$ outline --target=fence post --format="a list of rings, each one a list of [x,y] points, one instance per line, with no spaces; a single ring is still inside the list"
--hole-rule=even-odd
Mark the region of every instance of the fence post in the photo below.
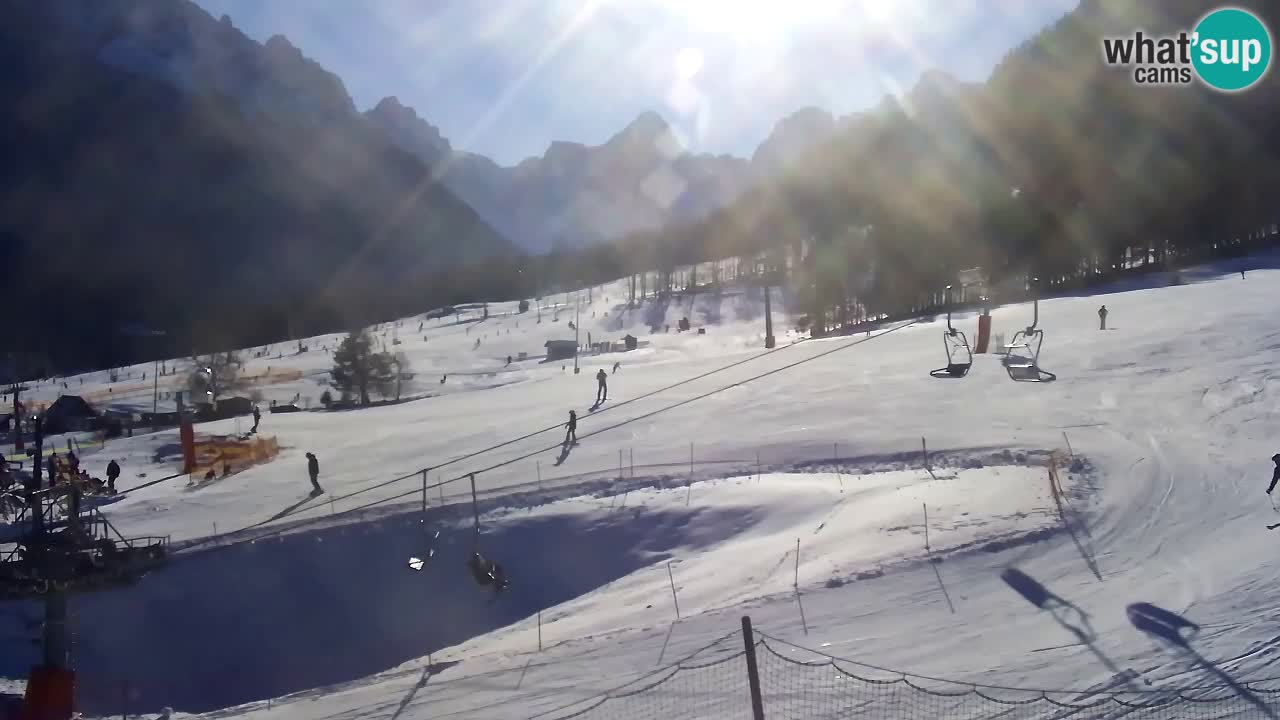
[[[753,720],[764,720],[762,697],[757,660],[755,652],[755,645],[751,621],[749,616],[744,615],[741,619],[749,685],[751,700]]]
[[[678,598],[676,592],[670,561],[668,561],[667,566],[673,597],[673,601],[677,617],[677,621],[681,619],[678,603]]]
[[[1068,448],[1069,454],[1072,460],[1074,460],[1074,453],[1069,440],[1067,433],[1063,431],[1064,442],[1065,441]]]
[[[833,443],[833,462],[839,483],[841,493],[843,493],[843,480],[838,461],[838,443]]]
[[[542,643],[542,617],[541,610],[539,610],[537,616],[537,629],[538,647],[538,651],[541,652],[543,648]]]
[[[428,471],[424,468],[421,472],[422,476],[422,497],[421,501],[424,518],[423,522],[425,522],[425,514],[427,510],[427,479]]]
[[[537,476],[537,482],[539,491],[542,491],[542,486],[540,464],[540,460],[536,460]]]
[[[927,450],[926,439],[922,436],[921,440],[922,442],[922,451],[924,466],[927,471],[934,480],[937,479],[931,467]]]

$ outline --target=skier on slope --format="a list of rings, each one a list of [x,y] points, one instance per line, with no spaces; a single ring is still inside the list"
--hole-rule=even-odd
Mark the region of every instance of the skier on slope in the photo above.
[[[1106,330],[1106,320],[1109,313],[1104,303],[1098,310],[1098,315],[1100,319],[1100,330]]]
[[[1280,483],[1280,452],[1272,456],[1272,459],[1276,466],[1273,472],[1273,476],[1270,484],[1266,490],[1267,494],[1271,494],[1279,481]]]
[[[575,410],[569,410],[569,420],[566,424],[567,431],[563,445],[566,447],[577,444],[576,430],[577,420]]]
[[[106,470],[108,481],[108,489],[114,494],[116,491],[115,483],[121,472],[120,466],[116,460],[112,459],[108,464]]]
[[[596,400],[597,404],[604,402],[607,398],[607,375],[602,367],[597,373],[596,377],[598,384],[598,390]]]
[[[256,433],[258,429],[260,422],[261,418],[261,414],[259,408],[255,405],[253,408],[252,416],[253,418],[253,425],[250,432],[252,433]]]
[[[312,452],[306,452],[306,456],[308,460],[308,471],[311,483],[313,487],[312,495],[319,495],[324,492],[318,482],[319,466],[317,457]]]

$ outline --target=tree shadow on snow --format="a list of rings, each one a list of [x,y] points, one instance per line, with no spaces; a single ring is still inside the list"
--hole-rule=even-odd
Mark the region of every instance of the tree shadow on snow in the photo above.
[[[443,528],[430,563],[419,573],[408,568],[408,557],[425,555],[424,519],[419,513],[277,537],[180,557],[131,588],[79,595],[74,600],[78,707],[89,716],[154,711],[168,705],[182,712],[200,712],[355,680],[526,618],[668,558],[675,548],[704,547],[755,522],[747,509],[690,509],[509,517],[500,524],[485,525],[476,546],[468,505],[430,511],[425,527]],[[512,585],[497,595],[472,581],[465,564],[473,549],[502,564]],[[0,657],[0,676],[21,677],[39,660],[39,646],[10,645]],[[36,603],[20,603],[0,618],[0,635],[22,635],[17,617],[40,614]],[[557,642],[556,615],[544,616],[543,636]]]
[[[1265,717],[1276,718],[1275,714],[1261,699],[1191,647],[1191,642],[1199,635],[1200,626],[1178,614],[1150,603],[1138,602],[1126,607],[1126,614],[1135,628],[1173,647],[1177,653],[1207,673],[1222,685],[1229,688],[1243,699],[1254,705]]]

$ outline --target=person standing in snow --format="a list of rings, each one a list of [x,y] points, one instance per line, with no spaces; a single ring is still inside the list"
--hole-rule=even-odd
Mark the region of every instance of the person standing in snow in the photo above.
[[[604,402],[607,398],[607,375],[602,367],[598,372],[596,376],[598,384],[598,390],[596,400],[597,404]]]
[[[620,360],[619,362],[615,362],[615,363],[612,369],[612,373],[616,375],[616,373],[620,367]]]
[[[259,408],[255,405],[253,408],[252,416],[254,421],[250,433],[256,433],[258,429],[260,423],[261,415]]]
[[[1272,459],[1276,466],[1273,472],[1273,476],[1270,484],[1266,490],[1267,494],[1271,494],[1279,481],[1280,483],[1280,452],[1272,456]]]
[[[1109,313],[1104,303],[1098,310],[1098,315],[1100,319],[1100,330],[1106,330],[1106,320]]]
[[[313,487],[313,495],[318,495],[324,493],[318,482],[319,466],[317,457],[312,452],[307,452],[306,456],[308,460],[308,471],[311,483]]]
[[[566,447],[577,444],[576,430],[577,420],[575,411],[569,410],[569,420],[566,424],[567,431],[563,445]]]
[[[112,459],[108,464],[106,470],[108,481],[108,489],[113,493],[117,492],[116,491],[115,483],[121,472],[120,467],[116,460]]]

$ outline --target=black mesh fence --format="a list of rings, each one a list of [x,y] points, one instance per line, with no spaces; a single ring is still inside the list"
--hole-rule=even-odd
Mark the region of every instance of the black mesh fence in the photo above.
[[[1095,691],[1035,690],[980,685],[895,673],[808,650],[758,633],[757,651],[765,717],[772,719],[808,718],[945,718],[952,720],[1092,719],[1161,720],[1176,718],[1275,718],[1280,711],[1280,687],[1269,689],[1260,685],[1280,686],[1275,682],[1222,685],[1172,690]]]
[[[665,667],[594,698],[534,717],[561,720],[574,718],[620,720],[659,718],[663,720],[687,720],[724,717],[751,718],[749,679],[744,658],[746,651],[741,634],[735,633],[719,640],[675,664]]]
[[[1247,719],[1280,718],[1280,679],[1239,683],[1224,677],[1224,683],[1196,687],[1131,689],[1123,681],[1118,689],[1098,690],[1028,689],[975,684],[896,672],[821,653],[755,631],[752,642],[761,699],[760,717],[776,720],[801,720],[845,718],[945,720],[1088,720]],[[751,683],[743,634],[721,639],[687,659],[591,699],[535,717],[565,720],[572,718],[653,718],[657,720],[680,720],[684,718],[753,718]]]

